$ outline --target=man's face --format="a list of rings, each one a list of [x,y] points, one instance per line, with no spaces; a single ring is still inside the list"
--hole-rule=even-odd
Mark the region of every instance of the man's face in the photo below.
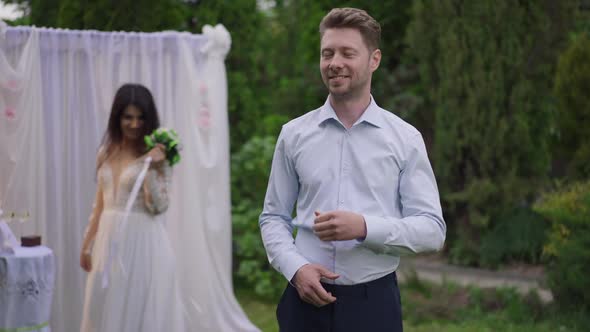
[[[326,30],[321,40],[321,52],[320,67],[322,78],[331,95],[338,98],[353,98],[361,96],[365,93],[370,94],[371,73],[379,66],[381,55],[379,50],[370,52],[363,40],[361,33],[357,29],[349,28],[335,28]]]

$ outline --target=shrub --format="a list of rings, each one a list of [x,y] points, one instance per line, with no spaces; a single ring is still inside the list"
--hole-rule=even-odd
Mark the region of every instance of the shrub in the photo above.
[[[494,216],[505,214],[521,204],[527,204],[545,182],[550,160],[549,147],[553,112],[551,94],[556,59],[568,32],[575,2],[570,0],[553,2],[550,7],[544,2],[530,0],[513,2],[488,0],[470,1],[422,1],[412,1],[413,19],[408,27],[407,36],[410,56],[416,59],[424,92],[425,103],[434,106],[434,144],[432,149],[433,163],[439,186],[445,217],[448,221],[448,245],[451,261],[462,264],[478,265],[482,237],[496,226]]]
[[[566,51],[560,56],[555,81],[555,92],[558,102],[560,116],[558,121],[559,135],[556,153],[563,159],[568,161],[568,175],[573,178],[581,179],[590,177],[590,142],[587,138],[588,127],[590,127],[590,98],[587,92],[587,88],[590,83],[590,39],[585,32],[573,39]]]
[[[586,311],[590,309],[590,288],[587,281],[590,274],[590,181],[575,184],[564,190],[548,194],[535,206],[535,210],[551,221],[551,227],[547,243],[544,247],[544,253],[550,260],[550,267],[548,271],[548,282],[557,302],[566,308],[580,308]]]
[[[236,274],[238,283],[252,289],[263,298],[276,298],[285,286],[286,282],[282,275],[274,270],[268,262],[267,256],[261,239],[258,221],[262,208],[270,170],[275,143],[275,138],[270,136],[264,137],[253,137],[244,144],[241,149],[232,155],[232,214],[234,249],[234,259],[237,269]]]
[[[546,233],[549,227],[542,216],[528,208],[520,207],[511,212],[501,215],[495,223],[495,227],[490,232],[483,236],[480,248],[480,261],[482,266],[497,267],[503,263],[516,262],[523,262],[537,264],[541,259],[543,246],[547,238]]]

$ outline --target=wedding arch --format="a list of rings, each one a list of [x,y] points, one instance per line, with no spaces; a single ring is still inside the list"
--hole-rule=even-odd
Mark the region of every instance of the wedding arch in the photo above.
[[[79,31],[30,27],[4,27],[0,33],[0,209],[30,214],[30,220],[11,228],[18,234],[41,234],[44,244],[54,250],[56,258],[56,280],[52,310],[51,326],[54,331],[77,331],[80,323],[85,276],[77,263],[83,232],[88,221],[95,188],[95,155],[106,126],[111,102],[116,89],[123,83],[134,82],[144,84],[153,92],[163,126],[173,128],[179,133],[182,143],[182,161],[174,170],[167,226],[176,251],[183,292],[186,296],[190,331],[259,331],[248,320],[234,297],[231,274],[231,231],[229,165],[229,144],[227,110],[227,84],[224,60],[231,46],[230,35],[222,25],[205,27],[200,35],[170,31],[154,33]]]

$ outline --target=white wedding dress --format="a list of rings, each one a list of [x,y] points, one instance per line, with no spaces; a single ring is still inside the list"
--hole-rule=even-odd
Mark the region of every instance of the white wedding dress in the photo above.
[[[150,194],[144,196],[144,191],[140,190],[129,214],[127,222],[120,232],[116,232],[116,225],[123,220],[126,205],[134,184],[143,166],[143,162],[139,159],[122,170],[117,184],[114,183],[113,172],[106,162],[98,169],[97,180],[102,187],[104,209],[102,211],[92,253],[92,269],[87,278],[81,332],[177,332],[184,331],[184,312],[177,281],[174,256],[161,213],[167,209],[168,203],[167,189],[170,177],[170,169],[167,165],[161,170],[149,169],[145,179]],[[114,251],[116,256],[107,263],[113,237],[119,235],[118,250]],[[108,284],[103,287],[104,277]],[[108,266],[108,274],[103,273]]]

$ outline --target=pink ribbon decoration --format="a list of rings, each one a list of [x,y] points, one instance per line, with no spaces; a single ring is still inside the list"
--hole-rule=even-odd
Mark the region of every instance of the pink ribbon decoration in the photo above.
[[[206,129],[210,127],[211,123],[211,115],[207,106],[202,106],[199,112],[198,117],[198,123],[199,127]]]
[[[6,107],[4,111],[4,114],[6,118],[10,120],[14,120],[16,117],[16,113],[14,108],[10,107]]]

